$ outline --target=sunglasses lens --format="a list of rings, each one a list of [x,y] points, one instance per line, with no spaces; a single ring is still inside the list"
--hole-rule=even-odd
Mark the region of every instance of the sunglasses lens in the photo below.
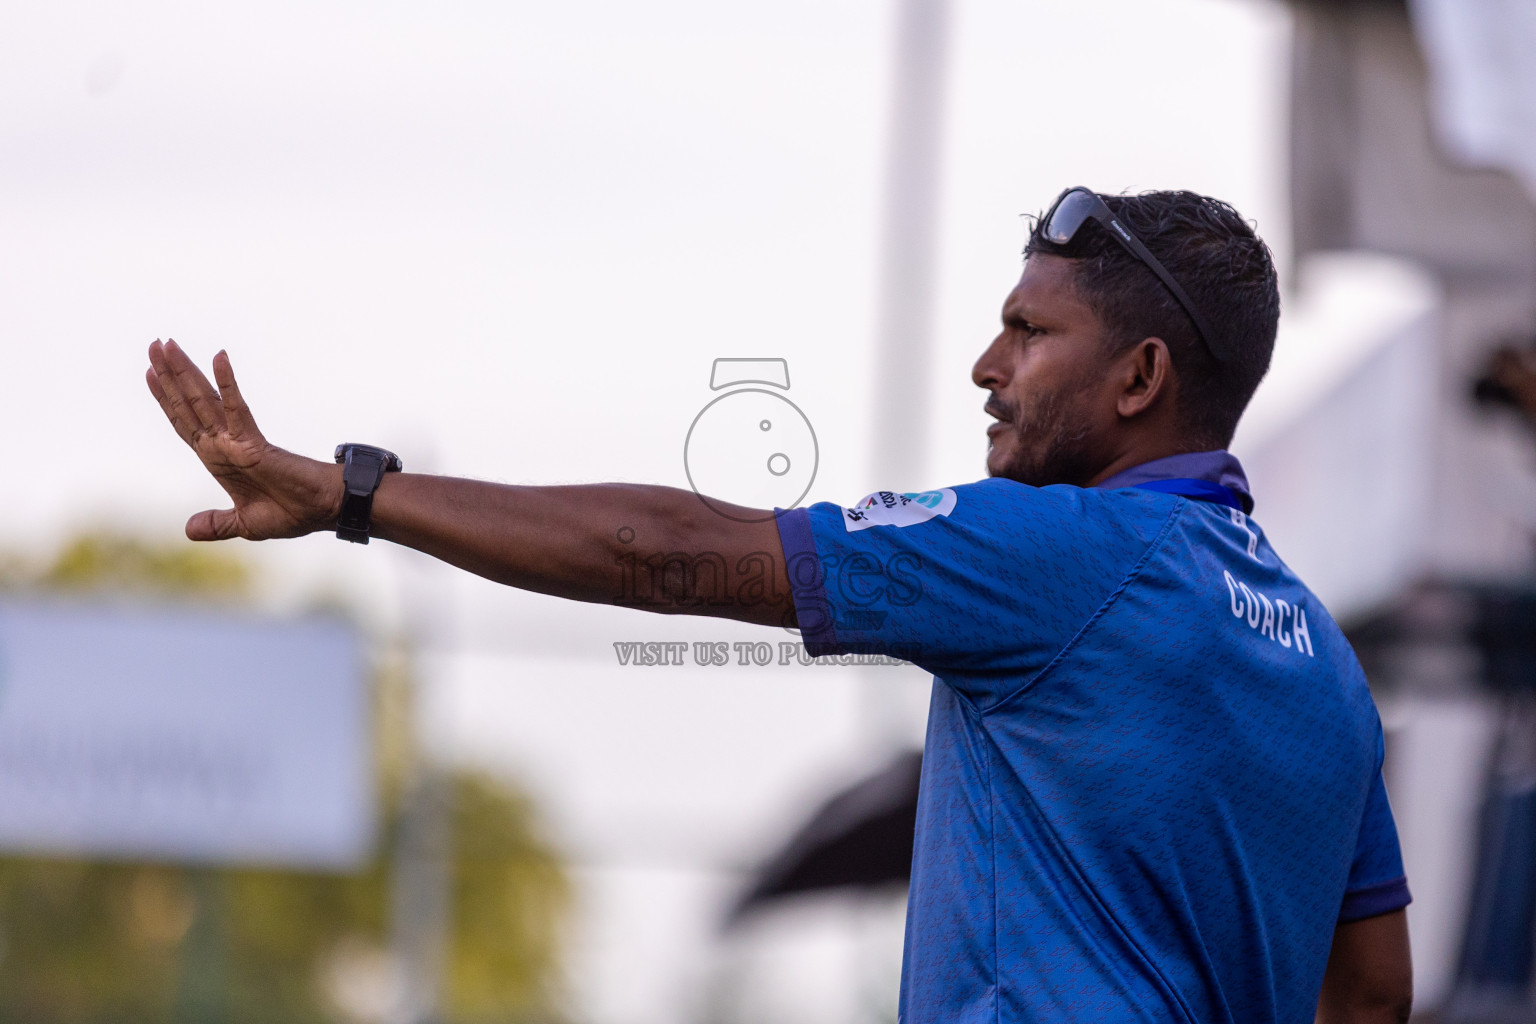
[[[1067,244],[1090,215],[1095,205],[1091,194],[1081,190],[1073,190],[1061,199],[1043,227],[1044,237],[1053,244],[1062,245]]]

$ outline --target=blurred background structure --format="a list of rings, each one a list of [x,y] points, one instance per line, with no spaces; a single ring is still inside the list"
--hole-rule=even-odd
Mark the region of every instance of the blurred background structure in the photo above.
[[[556,1020],[561,995],[557,948],[569,885],[526,797],[481,773],[443,769],[423,759],[414,737],[410,651],[399,644],[378,644],[372,666],[356,664],[357,638],[333,606],[279,619],[251,616],[252,572],[231,551],[149,544],[105,530],[78,535],[48,562],[10,554],[0,588],[0,792],[0,956],[0,1016],[7,1020],[75,1022],[242,1021]],[[441,860],[441,951],[434,961],[415,948],[422,907],[435,893],[419,882],[422,861]],[[442,812],[435,834],[418,824],[424,813]]]
[[[819,451],[809,502],[978,477],[987,418],[968,373],[1019,270],[1022,223],[1071,183],[1109,191],[1185,187],[1230,200],[1277,250],[1286,304],[1275,365],[1234,445],[1253,475],[1259,522],[1357,640],[1389,728],[1389,778],[1416,900],[1410,911],[1421,1011],[1453,1020],[1529,1019],[1536,856],[1531,754],[1533,437],[1510,374],[1487,379],[1495,349],[1536,337],[1535,18],[1521,0],[821,0],[755,8],[682,0],[650,4],[366,6],[344,0],[238,9],[156,0],[132,8],[71,0],[14,11],[0,45],[1,432],[8,473],[0,524],[5,616],[61,608],[347,629],[362,644],[359,848],[329,865],[266,860],[11,846],[0,862],[0,1017],[32,1022],[117,1020],[568,1021],[574,1024],[860,1024],[894,1020],[912,791],[930,683],[912,667],[803,665],[792,636],[735,624],[562,604],[442,571],[414,553],[329,539],[192,552],[177,536],[183,517],[222,498],[166,427],[140,384],[147,342],[172,335],[201,361],[228,347],[261,424],[275,442],[318,455],[344,439],[389,445],[413,468],[527,482],[626,479],[687,486],[684,439],[713,392],[715,359],[783,360]],[[684,665],[642,665],[621,655],[632,642],[685,643]],[[693,645],[726,645],[727,664],[696,665]],[[733,645],[767,643],[775,656],[760,665]]]
[[[1309,367],[1311,393],[1239,443],[1263,503],[1260,516],[1278,547],[1348,629],[1375,689],[1388,733],[1388,783],[1398,815],[1414,902],[1409,911],[1419,1005],[1450,1021],[1530,1020],[1536,890],[1531,695],[1536,673],[1536,622],[1533,618],[1533,424],[1486,377],[1495,348],[1536,338],[1536,85],[1527,56],[1536,40],[1536,9],[1520,3],[1297,2],[1292,52],[1290,185],[1293,256],[1302,273],[1326,260],[1376,264],[1369,274],[1399,279],[1395,313],[1340,342],[1327,375]]]

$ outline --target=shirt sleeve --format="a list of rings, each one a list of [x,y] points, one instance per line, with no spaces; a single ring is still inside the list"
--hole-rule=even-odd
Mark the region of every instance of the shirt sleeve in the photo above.
[[[1346,890],[1339,914],[1339,923],[1364,919],[1400,909],[1408,905],[1411,900],[1403,865],[1396,828],[1381,773],[1378,769],[1368,797]]]
[[[987,678],[1017,680],[1018,673],[1044,667],[1104,601],[1147,547],[1146,523],[1166,518],[1168,507],[1139,506],[1130,517],[1105,514],[1103,493],[1068,487],[1033,488],[997,478],[921,493],[876,492],[845,508],[828,502],[779,513],[778,524],[801,634],[809,654],[883,654],[911,661],[938,674],[957,669],[985,687]]]

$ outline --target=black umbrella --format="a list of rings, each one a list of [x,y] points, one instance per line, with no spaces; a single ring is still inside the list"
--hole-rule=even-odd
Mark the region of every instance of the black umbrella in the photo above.
[[[909,881],[922,757],[920,750],[900,754],[887,767],[830,798],[764,866],[750,890],[739,900],[727,918],[726,927],[734,925],[754,908],[785,895],[832,888],[873,889]]]

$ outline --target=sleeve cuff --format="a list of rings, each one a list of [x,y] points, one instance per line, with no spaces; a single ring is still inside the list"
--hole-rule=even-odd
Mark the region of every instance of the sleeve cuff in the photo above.
[[[1376,916],[1403,908],[1409,904],[1412,899],[1405,876],[1395,880],[1351,890],[1345,894],[1338,918],[1340,924]]]
[[[809,510],[802,508],[786,510],[775,508],[776,523],[782,544],[789,584],[801,635],[808,654],[814,657],[837,653],[838,648],[833,616],[827,596],[822,565],[815,547]]]

